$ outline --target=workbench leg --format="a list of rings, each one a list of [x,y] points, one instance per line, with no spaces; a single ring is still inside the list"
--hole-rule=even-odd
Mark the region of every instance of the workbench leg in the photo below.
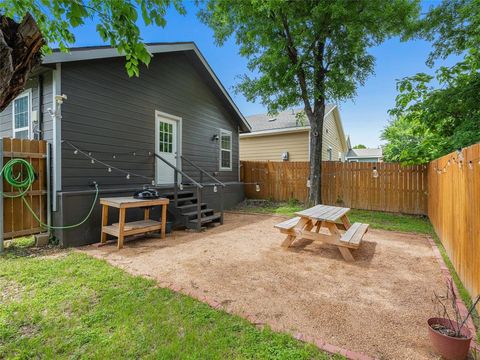
[[[166,238],[166,229],[167,211],[167,205],[162,205],[162,215],[161,221],[162,225],[161,232],[161,238],[164,239]]]
[[[123,248],[124,238],[125,217],[126,209],[124,208],[120,208],[119,211],[119,229],[118,242],[117,246],[119,250],[120,249]]]
[[[144,208],[144,220],[149,220],[150,218],[150,208]]]
[[[102,205],[102,220],[101,239],[101,243],[105,243],[107,239],[107,233],[103,232],[104,227],[108,225],[108,205]]]

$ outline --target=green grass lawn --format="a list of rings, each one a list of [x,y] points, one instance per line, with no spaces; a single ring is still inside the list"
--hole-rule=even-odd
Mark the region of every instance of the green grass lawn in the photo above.
[[[156,287],[154,281],[132,276],[99,260],[75,252],[61,253],[56,259],[40,256],[18,256],[8,251],[0,260],[0,358],[72,358],[115,359],[119,358],[184,359],[230,359],[234,358],[277,359],[329,359],[330,357],[313,346],[300,342],[285,334],[275,333],[268,329],[259,329],[240,318],[214,309],[189,297]]]
[[[450,271],[459,291],[461,298],[467,306],[471,306],[472,300],[470,295],[463,285],[448,256],[445,249],[440,241],[427,217],[394,213],[353,209],[347,214],[351,222],[360,222],[370,224],[370,228],[391,231],[398,231],[431,235],[435,241],[446,264]],[[247,212],[294,216],[294,213],[302,210],[306,207],[298,202],[294,201],[277,203],[268,201],[260,205],[251,204],[247,202],[240,204],[237,210]],[[476,311],[473,316],[473,319],[477,329],[477,341],[480,342],[480,317]]]

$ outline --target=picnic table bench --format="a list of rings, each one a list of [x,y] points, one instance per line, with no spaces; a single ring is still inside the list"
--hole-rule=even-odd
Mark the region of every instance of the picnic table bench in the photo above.
[[[360,246],[363,236],[368,230],[369,225],[360,223],[351,224],[346,214],[351,210],[348,208],[322,205],[318,205],[311,208],[295,213],[296,217],[287,220],[274,226],[287,236],[283,242],[282,247],[287,248],[291,246],[296,239],[304,238],[329,243],[337,246],[341,254],[346,261],[355,261],[349,249],[356,249]],[[342,234],[339,230],[346,231]],[[322,228],[329,231],[321,231]]]

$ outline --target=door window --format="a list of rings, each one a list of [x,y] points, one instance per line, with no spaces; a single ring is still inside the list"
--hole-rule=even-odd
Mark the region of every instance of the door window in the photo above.
[[[165,153],[172,153],[173,151],[173,125],[169,123],[164,122],[160,122],[159,131],[159,151]]]

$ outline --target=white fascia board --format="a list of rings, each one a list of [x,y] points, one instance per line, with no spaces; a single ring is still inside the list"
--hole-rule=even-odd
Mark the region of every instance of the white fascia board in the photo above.
[[[285,128],[279,129],[265,130],[257,131],[249,133],[240,134],[240,138],[245,138],[263,136],[271,136],[273,135],[284,134],[302,132],[309,131],[311,127],[307,126],[303,126],[305,127]]]

